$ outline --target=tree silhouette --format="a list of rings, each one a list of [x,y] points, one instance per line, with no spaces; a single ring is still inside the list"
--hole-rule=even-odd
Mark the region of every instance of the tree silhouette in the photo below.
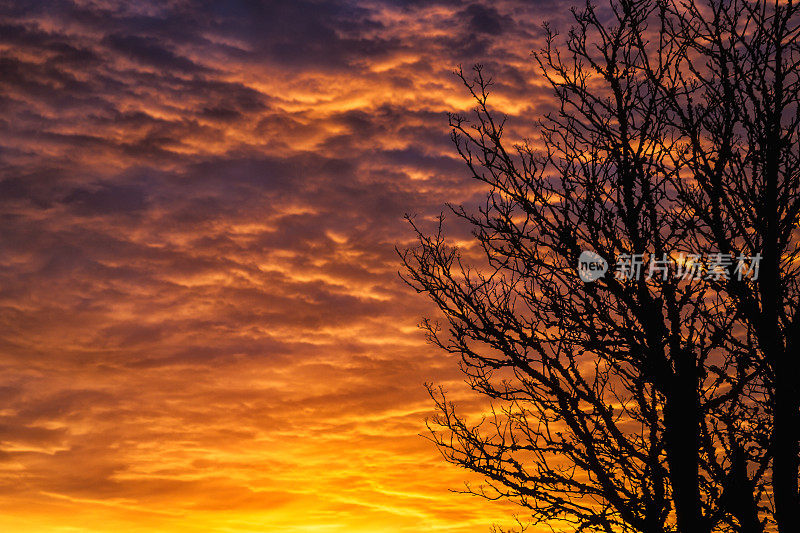
[[[529,510],[533,523],[568,524],[567,531],[682,533],[800,531],[798,484],[798,307],[798,233],[800,162],[800,9],[794,2],[611,0],[607,6],[573,9],[574,27],[563,37],[545,24],[545,45],[533,56],[555,95],[557,107],[537,122],[539,138],[510,145],[503,140],[505,121],[487,103],[492,83],[479,65],[472,75],[457,71],[477,105],[473,116],[450,115],[453,141],[473,177],[487,186],[486,204],[475,210],[450,205],[451,212],[471,225],[486,264],[472,265],[445,238],[442,227],[429,235],[411,218],[419,245],[401,252],[407,283],[431,298],[443,313],[446,327],[428,318],[422,322],[432,344],[457,357],[471,389],[493,400],[493,412],[477,424],[458,413],[441,388],[428,386],[439,413],[429,424],[432,438],[447,460],[484,476],[483,486],[465,490],[490,498],[510,498]],[[585,250],[613,265],[599,280],[584,282],[576,266]]]

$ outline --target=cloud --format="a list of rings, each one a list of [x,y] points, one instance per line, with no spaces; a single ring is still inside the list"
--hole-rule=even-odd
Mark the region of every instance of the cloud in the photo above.
[[[208,70],[185,57],[180,56],[168,49],[155,43],[151,39],[134,35],[126,35],[115,33],[105,37],[102,42],[114,50],[141,63],[169,71],[192,74]]]
[[[0,221],[0,480],[1,522],[21,531],[73,526],[88,531],[244,531],[266,527],[285,532],[317,526],[332,531],[417,531],[421,528],[473,533],[506,516],[506,510],[449,494],[463,479],[419,436],[431,407],[421,383],[445,381],[474,408],[460,388],[456,362],[426,346],[415,324],[434,310],[400,281],[395,246],[411,239],[403,214],[413,212],[425,221],[440,211],[444,202],[474,202],[483,189],[470,181],[448,138],[446,111],[467,111],[472,104],[451,71],[459,63],[484,62],[497,73],[496,103],[510,114],[509,129],[524,132],[530,116],[549,105],[545,89],[535,83],[528,56],[538,7],[529,3],[351,1],[119,2],[111,0],[0,3]]]
[[[493,35],[498,35],[504,32],[504,26],[508,25],[511,21],[510,17],[504,17],[498,12],[496,8],[479,4],[469,4],[459,15],[467,19],[470,30],[477,33],[485,33]]]

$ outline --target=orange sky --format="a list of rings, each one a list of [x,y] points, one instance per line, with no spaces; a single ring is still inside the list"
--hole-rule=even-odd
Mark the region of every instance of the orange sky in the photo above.
[[[434,447],[419,436],[433,408],[422,383],[433,380],[453,390],[463,409],[477,411],[482,407],[462,391],[456,361],[427,346],[415,324],[433,309],[400,282],[395,247],[412,243],[404,212],[429,220],[447,202],[474,204],[483,192],[470,181],[447,137],[446,112],[466,109],[471,104],[451,72],[456,65],[483,62],[497,79],[494,104],[511,115],[511,135],[553,102],[535,76],[528,54],[536,45],[542,19],[563,20],[568,6],[554,1],[500,3],[300,0],[219,2],[80,0],[0,3],[0,363],[0,531],[351,532],[487,532],[492,523],[508,523],[510,507],[448,492],[461,487],[468,474],[443,463]]]

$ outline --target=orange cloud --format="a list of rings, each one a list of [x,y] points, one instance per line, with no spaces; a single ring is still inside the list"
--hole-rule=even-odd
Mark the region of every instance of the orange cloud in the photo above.
[[[433,446],[419,436],[432,409],[422,383],[443,381],[477,413],[483,408],[461,390],[456,363],[425,344],[415,325],[431,308],[401,284],[394,246],[409,240],[406,211],[429,219],[446,202],[474,201],[481,189],[469,182],[449,143],[444,112],[467,110],[471,103],[450,72],[456,65],[482,61],[497,72],[497,104],[525,118],[548,105],[528,57],[542,12],[558,16],[551,3],[501,2],[492,7],[460,2],[329,1],[228,2],[202,6],[189,2],[58,1],[0,7],[0,217],[0,398],[0,530],[18,532],[82,531],[469,532],[487,531],[491,523],[509,523],[512,508],[449,492],[462,486],[467,475],[442,462]]]

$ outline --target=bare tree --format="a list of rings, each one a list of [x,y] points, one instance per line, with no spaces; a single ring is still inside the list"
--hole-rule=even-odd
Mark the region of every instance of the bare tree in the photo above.
[[[483,475],[486,484],[470,491],[488,498],[511,498],[528,509],[534,522],[571,524],[574,531],[709,533],[719,531],[796,533],[798,528],[798,362],[798,234],[800,159],[800,52],[798,7],[792,2],[613,0],[601,9],[590,4],[573,12],[575,24],[564,38],[545,25],[545,46],[533,55],[559,106],[537,123],[541,138],[508,146],[503,139],[505,119],[492,112],[487,99],[493,82],[476,66],[473,77],[457,72],[478,105],[472,118],[451,115],[452,139],[474,178],[488,185],[487,203],[475,211],[451,205],[452,213],[470,223],[487,264],[471,267],[439,230],[430,236],[412,220],[420,245],[402,252],[407,283],[429,296],[442,311],[448,327],[428,319],[422,323],[434,345],[458,357],[470,387],[494,401],[493,415],[474,425],[458,414],[441,389],[429,387],[440,413],[430,424],[432,437],[447,460]],[[584,250],[611,262],[623,256],[631,260],[592,282],[583,282],[576,268]]]

